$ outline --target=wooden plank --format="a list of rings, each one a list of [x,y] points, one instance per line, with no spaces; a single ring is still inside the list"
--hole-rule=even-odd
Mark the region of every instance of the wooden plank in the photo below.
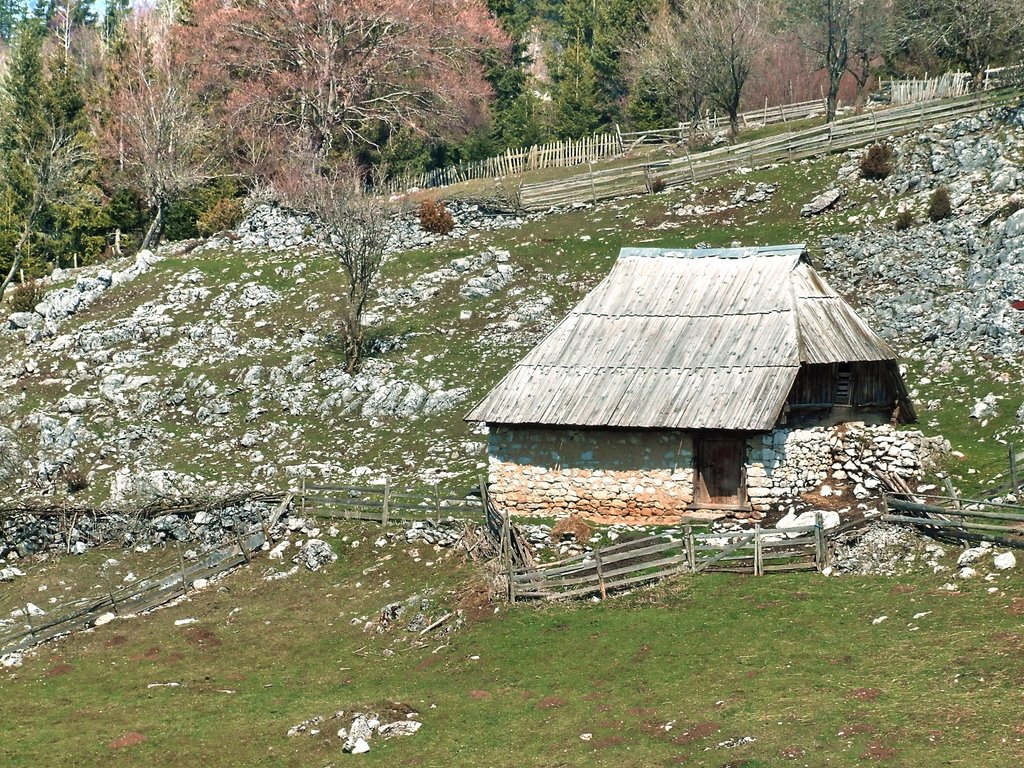
[[[971,531],[991,531],[1006,534],[1019,534],[1024,541],[1024,531],[1018,533],[1012,529],[1002,526],[989,525],[942,520],[931,518],[912,517],[896,515],[884,515],[880,518],[885,522],[907,523],[921,527],[950,528],[956,528]]]
[[[889,503],[890,507],[896,510],[957,517],[971,517],[1018,522],[1024,522],[1024,514],[1016,514],[1009,512],[987,512],[979,510],[962,509],[953,509],[909,502],[893,498]],[[1000,508],[1022,509],[1018,506],[1000,504]],[[964,500],[964,504],[978,503]]]
[[[616,577],[633,573],[660,568],[669,565],[685,562],[685,554],[681,553],[674,556],[611,569],[604,568],[602,576],[606,581],[610,581]],[[544,579],[543,584],[548,589],[555,589],[559,587],[572,586],[583,584],[596,584],[598,580],[595,566],[594,573],[577,577],[560,577]]]

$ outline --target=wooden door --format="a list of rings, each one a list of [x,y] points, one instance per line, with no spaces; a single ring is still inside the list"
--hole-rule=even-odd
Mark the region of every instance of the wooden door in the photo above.
[[[723,437],[709,437],[698,440],[696,453],[697,463],[697,503],[717,506],[734,507],[745,505],[744,469],[746,449],[745,440],[741,438]]]

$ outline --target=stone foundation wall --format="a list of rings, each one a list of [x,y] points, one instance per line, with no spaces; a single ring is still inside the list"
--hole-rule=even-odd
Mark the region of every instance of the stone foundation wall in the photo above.
[[[694,499],[694,434],[672,431],[571,430],[492,427],[489,435],[490,491],[498,508],[522,515],[558,516],[574,512],[597,518],[661,520],[667,522],[686,512]],[[854,423],[830,427],[780,430],[748,437],[746,471],[748,498],[755,516],[790,505],[805,493],[851,498],[851,502],[878,495],[879,483],[872,471],[894,474],[910,479],[919,477],[934,454],[949,450],[948,442],[916,432],[901,431],[889,425],[871,426]]]
[[[490,491],[497,506],[514,514],[557,515],[576,511],[592,516],[629,518],[676,517],[693,501],[693,440],[688,433],[665,431],[646,431],[519,429],[492,426],[488,440],[490,463]]]

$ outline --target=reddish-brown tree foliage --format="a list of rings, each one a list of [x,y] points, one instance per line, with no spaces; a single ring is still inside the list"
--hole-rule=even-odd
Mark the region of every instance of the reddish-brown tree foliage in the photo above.
[[[198,50],[205,51],[205,76],[210,90],[220,90],[249,162],[258,167],[284,134],[299,147],[327,156],[336,150],[371,146],[401,127],[432,136],[453,135],[472,127],[485,113],[489,92],[480,63],[482,51],[509,44],[481,0],[235,0],[197,0],[193,12],[193,32]]]

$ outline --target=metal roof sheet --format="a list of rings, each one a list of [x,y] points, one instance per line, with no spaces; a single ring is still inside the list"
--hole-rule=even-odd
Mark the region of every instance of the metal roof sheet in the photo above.
[[[802,244],[767,248],[686,250],[625,248],[608,276],[465,417],[469,420],[493,423],[691,429],[768,430],[775,425],[802,363],[894,359],[894,354],[805,262]]]

